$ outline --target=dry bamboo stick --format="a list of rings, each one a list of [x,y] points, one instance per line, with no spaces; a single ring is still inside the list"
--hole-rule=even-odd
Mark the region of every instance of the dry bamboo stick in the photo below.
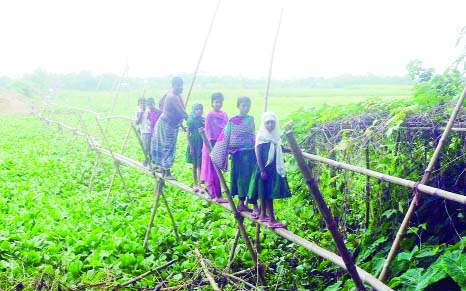
[[[240,278],[228,273],[222,272],[221,274],[226,277],[227,277],[231,280],[235,280],[244,284],[253,290],[259,290],[259,291],[263,290],[255,286]]]
[[[180,238],[177,226],[175,222],[175,220],[173,214],[166,198],[163,192],[162,193],[161,195],[168,212],[170,220],[171,220],[175,235],[176,238],[179,243],[180,239]]]
[[[220,287],[218,285],[215,280],[214,276],[212,274],[208,269],[204,260],[199,250],[197,249],[194,250],[200,262],[203,272],[208,280],[214,291],[221,291]]]
[[[139,281],[148,276],[155,273],[167,268],[174,264],[176,261],[177,263],[177,259],[174,259],[169,262],[161,266],[154,269],[148,271],[121,284],[119,284],[113,288],[115,289],[113,290],[118,290],[122,288],[124,288],[134,283]]]
[[[284,238],[303,247],[312,253],[324,259],[326,259],[346,270],[346,267],[341,257],[336,254],[317,245],[297,235],[286,229],[276,229],[271,231]],[[227,204],[223,204],[215,202],[208,198],[198,192],[194,192],[192,188],[175,180],[166,180],[165,182],[181,190],[189,193],[203,199],[212,204],[214,204],[227,210],[233,213],[233,209]],[[378,291],[394,291],[390,288],[373,276],[364,270],[357,267],[358,272],[362,280],[370,285]],[[156,175],[140,163],[127,157],[116,154],[114,154],[115,158],[121,162],[140,171],[148,176],[161,178],[160,175]],[[95,151],[109,157],[112,157],[108,150],[95,143],[96,144],[91,145]],[[243,212],[238,215],[260,224],[267,229],[267,224],[258,222],[251,217],[250,213]]]
[[[338,229],[336,222],[321,193],[314,179],[299,147],[291,131],[287,133],[289,145],[300,169],[311,194],[314,196],[316,203],[334,240],[337,248],[347,268],[348,272],[352,278],[358,291],[362,291],[366,290],[358,273],[354,262],[350,253],[345,244],[342,236]]]
[[[405,233],[415,209],[418,203],[418,196],[415,188],[413,200],[411,202],[407,212],[397,233],[381,272],[379,278],[382,282],[386,280],[391,262],[393,261],[397,254],[400,246],[401,241]],[[428,183],[431,172],[445,144],[448,135],[458,114],[462,107],[466,96],[466,85],[453,111],[438,143],[427,167],[423,175],[419,185],[423,185]]]
[[[303,156],[311,160],[323,163],[330,165],[330,166],[355,172],[376,178],[381,181],[390,182],[398,185],[403,186],[414,189],[416,186],[419,191],[430,195],[440,197],[449,200],[457,202],[462,204],[466,204],[466,196],[456,193],[425,185],[419,184],[418,186],[416,182],[382,173],[341,162],[326,158],[316,155],[303,152]]]

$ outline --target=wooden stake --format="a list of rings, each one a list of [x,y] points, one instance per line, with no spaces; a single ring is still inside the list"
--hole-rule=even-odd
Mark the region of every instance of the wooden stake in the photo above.
[[[170,207],[163,192],[162,193],[161,195],[168,212],[170,220],[171,220],[175,235],[177,241],[180,241],[180,237],[178,231],[177,226],[175,222],[174,217],[173,215]]]
[[[400,246],[401,241],[404,235],[409,224],[410,219],[414,213],[415,208],[419,202],[419,196],[416,189],[420,187],[416,187],[414,190],[414,196],[411,202],[407,212],[397,233],[394,241],[383,267],[380,275],[379,280],[383,282],[386,280],[391,262],[393,261],[397,254]],[[466,94],[466,85],[453,111],[434,152],[426,169],[419,184],[420,185],[424,185],[428,183],[431,172],[443,148],[448,135],[449,134],[455,120],[463,105]]]
[[[218,0],[217,3],[208,31],[201,51],[195,70],[193,76],[188,92],[185,103],[185,107],[187,107],[190,98],[199,69],[207,44],[210,37],[211,31],[213,27],[221,1],[222,0]]]
[[[258,268],[258,264],[257,255],[254,250],[248,235],[244,227],[243,223],[244,219],[238,211],[235,204],[233,200],[228,186],[227,185],[222,172],[214,164],[214,168],[220,180],[222,187],[227,195],[228,202],[233,212],[244,241],[248,250],[250,253],[255,266]],[[199,132],[203,140],[204,144],[207,148],[210,154],[212,147],[206,136],[205,132],[203,128],[199,128]],[[262,272],[260,272],[260,277],[259,279],[264,286],[265,284],[265,279]]]
[[[310,193],[314,196],[316,203],[335,242],[337,249],[341,256],[351,277],[355,283],[357,290],[360,291],[366,290],[360,277],[353,260],[336,225],[334,218],[321,194],[319,189],[307,165],[305,160],[291,130],[287,135],[290,147],[308,187]]]
[[[268,106],[268,100],[270,85],[272,73],[274,58],[276,45],[277,43],[280,30],[282,21],[283,12],[283,8],[281,8],[280,13],[278,24],[274,39],[269,66],[268,76],[266,88],[264,96],[264,112],[267,112]]]

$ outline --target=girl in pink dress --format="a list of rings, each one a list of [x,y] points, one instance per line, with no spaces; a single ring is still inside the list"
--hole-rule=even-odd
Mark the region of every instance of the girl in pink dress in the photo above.
[[[212,111],[208,112],[205,118],[205,132],[208,139],[212,146],[214,146],[221,132],[222,132],[228,121],[228,117],[226,113],[220,110],[223,106],[224,96],[220,93],[214,93],[211,98]],[[202,150],[201,175],[201,181],[205,183],[208,192],[211,198],[221,203],[227,202],[227,200],[223,199],[220,181],[216,173],[211,161],[207,147],[205,145]]]

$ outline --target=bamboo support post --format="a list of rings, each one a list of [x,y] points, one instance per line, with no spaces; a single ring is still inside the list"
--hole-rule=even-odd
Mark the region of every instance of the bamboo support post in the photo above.
[[[123,177],[120,169],[118,160],[115,157],[114,153],[111,149],[111,145],[108,138],[107,137],[106,133],[103,129],[100,123],[100,119],[101,118],[97,117],[96,118],[97,125],[100,130],[104,140],[107,144],[108,148],[108,152],[109,151],[111,156],[114,161],[114,165],[117,172],[121,179],[122,183],[123,186],[130,200],[132,199],[129,191],[126,185],[125,181]]]
[[[106,200],[108,203],[110,196],[117,173],[119,170],[119,165],[118,163],[114,163],[114,170],[112,175],[111,178],[107,194]],[[125,149],[131,132],[132,130],[132,126],[130,121],[130,124],[121,147],[120,154],[123,155]]]
[[[240,229],[238,228],[236,233],[234,239],[233,243],[232,248],[230,251],[229,258],[229,260],[225,269],[225,272],[228,273],[234,260],[236,252],[237,245],[239,241],[239,239],[241,235]]]
[[[159,204],[161,193],[163,190],[164,185],[164,181],[163,180],[159,180],[156,185],[154,191],[154,203],[151,211],[151,215],[148,226],[146,230],[145,238],[144,239],[143,247],[146,251],[148,245],[148,241],[149,241],[152,228]]]
[[[186,99],[185,103],[185,107],[187,107],[197,76],[204,53],[215,21],[219,8],[221,1],[222,0],[218,0],[217,3],[214,13],[212,17],[208,31],[201,51],[195,70],[193,74],[193,78],[190,85]]]
[[[367,229],[369,228],[370,220],[370,210],[371,196],[371,192],[370,177],[366,175],[365,196],[366,194],[365,201],[366,206],[365,213],[365,228]],[[366,169],[370,169],[370,158],[369,147],[368,143],[369,143],[368,139],[366,137],[365,144],[365,157]]]
[[[268,76],[265,93],[264,94],[264,112],[267,112],[268,106],[268,101],[270,86],[272,73],[274,58],[276,46],[278,39],[282,21],[283,12],[283,8],[281,8],[280,13],[278,24],[275,35],[273,43],[272,48],[269,65]]]
[[[292,132],[288,132],[287,135],[290,147],[300,169],[311,194],[314,196],[316,203],[335,242],[337,248],[343,260],[350,275],[353,280],[358,291],[363,291],[365,288],[361,279],[358,273],[355,265],[350,253],[347,249],[341,234],[338,229],[335,220],[328,207],[312,175]]]
[[[244,241],[253,261],[257,269],[258,263],[257,255],[253,247],[248,235],[246,231],[243,223],[244,219],[241,215],[237,209],[235,204],[232,198],[228,185],[227,185],[222,172],[214,164],[214,168],[220,180],[222,187],[227,195],[228,203],[233,212]],[[199,128],[199,132],[203,140],[204,144],[207,148],[210,154],[212,147],[208,140],[203,128]],[[259,280],[265,285],[265,279],[262,272],[260,272]]]
[[[221,290],[217,283],[216,282],[214,277],[210,271],[209,271],[205,262],[199,250],[197,249],[194,250],[198,258],[204,274],[205,275],[214,291],[219,291]]]
[[[386,280],[391,262],[393,261],[397,254],[400,246],[401,241],[404,235],[409,224],[411,218],[418,203],[419,203],[417,189],[421,185],[425,185],[429,180],[431,172],[445,144],[448,135],[453,125],[455,120],[463,105],[466,94],[466,85],[453,111],[438,143],[427,167],[425,170],[418,187],[414,187],[414,195],[413,199],[410,204],[406,214],[398,231],[389,253],[383,267],[380,275],[379,280],[383,282]]]
[[[167,209],[168,214],[170,219],[171,220],[175,235],[175,236],[178,242],[179,240],[180,242],[180,238],[177,226],[175,222],[175,220],[173,214],[166,198],[163,192],[162,191],[161,195],[164,203]]]

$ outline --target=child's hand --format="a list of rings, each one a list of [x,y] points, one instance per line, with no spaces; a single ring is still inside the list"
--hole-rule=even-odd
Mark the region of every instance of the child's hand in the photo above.
[[[262,170],[260,173],[262,181],[263,180],[267,180],[268,176],[266,172],[267,171]]]

